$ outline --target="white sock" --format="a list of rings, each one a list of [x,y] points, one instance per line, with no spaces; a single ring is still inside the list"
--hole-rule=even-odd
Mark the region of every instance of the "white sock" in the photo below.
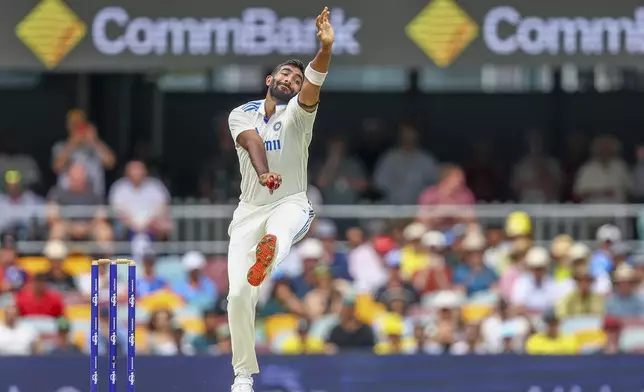
[[[252,376],[244,374],[240,374],[235,376],[235,383],[237,383],[238,382],[252,385],[253,384],[253,380]]]

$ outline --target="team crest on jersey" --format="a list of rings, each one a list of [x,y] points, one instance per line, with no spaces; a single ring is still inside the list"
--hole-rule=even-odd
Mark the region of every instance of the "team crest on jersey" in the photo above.
[[[274,124],[273,129],[275,131],[280,131],[282,127],[282,123],[283,122],[279,121]]]

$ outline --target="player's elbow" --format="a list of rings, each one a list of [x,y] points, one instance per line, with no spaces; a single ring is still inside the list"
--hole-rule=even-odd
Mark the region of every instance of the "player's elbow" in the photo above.
[[[261,138],[256,131],[252,130],[248,130],[241,133],[237,136],[236,141],[239,145],[247,151],[250,152],[256,147],[260,147],[263,143]]]

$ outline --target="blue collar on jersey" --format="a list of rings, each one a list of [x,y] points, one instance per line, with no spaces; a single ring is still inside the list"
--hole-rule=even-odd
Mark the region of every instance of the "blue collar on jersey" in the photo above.
[[[263,116],[264,122],[264,123],[268,123],[269,119],[266,115],[265,104],[265,99],[259,101],[260,103],[259,107],[258,108],[258,112]],[[277,111],[286,108],[286,104],[277,104],[276,106],[276,113],[278,112]]]

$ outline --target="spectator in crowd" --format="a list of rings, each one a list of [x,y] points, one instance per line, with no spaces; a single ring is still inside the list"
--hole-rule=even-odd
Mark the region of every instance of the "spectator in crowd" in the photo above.
[[[192,343],[193,348],[196,353],[200,355],[214,355],[217,351],[218,337],[217,333],[218,321],[218,315],[213,309],[204,311],[203,316],[204,332],[198,336],[195,337]]]
[[[348,293],[344,300],[343,306],[340,315],[340,322],[331,331],[327,341],[327,350],[331,352],[366,349],[367,350],[372,350],[376,342],[374,333],[371,327],[358,320],[355,314],[355,296]]]
[[[501,276],[513,261],[511,253],[514,253],[515,258],[522,255],[518,254],[530,248],[532,239],[532,223],[529,215],[523,211],[514,211],[507,216],[505,223],[505,241],[499,246],[499,250],[494,254],[495,260],[488,260],[487,264]]]
[[[485,264],[499,275],[502,273],[501,268],[497,269],[497,266],[500,267],[501,259],[507,258],[506,249],[504,249],[507,244],[504,244],[505,237],[502,225],[493,223],[486,225],[485,234],[487,244],[487,248],[484,254],[484,258]]]
[[[453,270],[460,265],[465,253],[462,246],[465,238],[469,231],[467,224],[456,224],[448,231],[444,232],[446,240],[446,246],[445,259],[447,266]],[[478,230],[478,227],[473,227],[472,230]]]
[[[575,195],[584,203],[623,203],[627,201],[627,197],[632,185],[629,170],[622,158],[618,156],[620,150],[620,146],[618,140],[612,137],[606,136],[594,139],[591,149],[591,159],[580,168],[575,181],[574,188]]]
[[[366,189],[368,184],[365,172],[362,163],[354,156],[347,154],[347,149],[346,140],[340,134],[332,137],[328,140],[326,160],[318,172],[316,184],[322,193],[326,204],[335,205],[353,205],[358,203],[362,194]]]
[[[41,173],[38,165],[35,159],[31,156],[20,152],[13,134],[4,134],[0,140],[0,175],[4,175],[8,172],[20,173],[21,183],[25,188],[31,188],[41,182]]]
[[[148,340],[150,354],[154,355],[169,356],[180,354],[180,346],[176,340],[175,330],[178,326],[174,324],[173,314],[168,310],[159,310],[151,313],[148,328],[149,333]]]
[[[611,224],[605,224],[598,228],[596,235],[597,242],[599,243],[599,247],[592,255],[590,262],[591,273],[596,276],[597,276],[603,273],[609,273],[614,269],[613,260],[613,255],[611,251],[613,245],[621,241],[621,232],[619,228]]]
[[[50,239],[61,240],[68,237],[74,240],[83,240],[91,238],[104,245],[112,240],[112,230],[107,220],[106,211],[102,208],[103,198],[90,187],[87,181],[87,176],[84,166],[78,162],[69,166],[67,181],[67,187],[57,186],[51,190],[48,196],[48,219],[50,226]],[[89,213],[84,217],[67,217],[59,210],[69,206],[87,207]]]
[[[384,300],[383,304],[386,306],[387,312],[384,314],[392,314],[400,316],[403,320],[403,334],[406,338],[412,336],[413,330],[413,320],[406,317],[410,304],[408,296],[409,294],[400,288],[388,291],[387,296],[381,296],[381,300]],[[375,327],[379,327],[378,322],[376,322]]]
[[[223,323],[218,326],[216,330],[217,342],[216,346],[212,349],[211,353],[214,355],[228,355],[232,353],[232,346],[231,333],[229,327],[227,323]]]
[[[559,163],[553,158],[548,156],[544,150],[543,140],[539,131],[534,131],[529,133],[528,140],[528,151],[527,155],[523,157],[515,167],[512,177],[512,182],[511,186],[514,193],[519,202],[531,204],[554,202],[559,201],[561,197],[562,183],[562,172]]]
[[[354,280],[349,273],[348,264],[348,256],[346,252],[339,249],[337,238],[337,230],[332,220],[317,220],[314,231],[315,235],[322,243],[324,251],[323,261],[330,267],[333,277],[350,281]]]
[[[391,250],[385,257],[385,263],[388,268],[388,279],[384,286],[380,287],[376,292],[375,297],[376,301],[386,304],[390,303],[394,297],[401,298],[404,305],[403,310],[416,303],[420,300],[416,291],[412,285],[403,279],[400,268],[401,254],[400,250]]]
[[[101,307],[99,310],[99,323],[98,346],[98,351],[99,355],[107,355],[108,351],[110,335],[109,330],[110,320],[108,307]],[[128,334],[119,323],[117,326],[116,342],[118,354],[122,355],[127,352]],[[85,342],[84,352],[89,353],[92,341],[92,337],[91,334],[87,334],[87,338]],[[137,354],[147,353],[148,347],[142,345],[137,342]]]
[[[423,206],[419,211],[418,219],[429,227],[436,229],[443,230],[447,229],[457,222],[467,221],[471,220],[473,213],[469,208],[476,202],[473,194],[466,184],[464,174],[461,168],[455,165],[448,164],[442,166],[441,173],[441,179],[439,183],[428,187],[420,194],[417,204]],[[437,216],[432,216],[432,213],[437,211],[441,214]]]
[[[612,316],[607,316],[604,320],[602,329],[606,335],[606,339],[604,345],[601,350],[601,354],[612,355],[618,354],[622,354],[623,352],[620,345],[621,335],[622,337],[623,324],[620,319]]]
[[[288,335],[283,337],[279,350],[274,350],[274,351],[289,355],[316,354],[323,354],[325,351],[325,344],[323,340],[316,336],[309,335],[310,325],[305,319],[301,319],[298,321],[297,330],[293,333],[289,333]]]
[[[483,255],[485,248],[485,238],[482,233],[475,231],[466,234],[462,244],[462,248],[465,253],[463,261],[454,271],[454,284],[469,296],[481,291],[495,290],[498,278],[495,272],[484,264]]]
[[[573,355],[578,354],[579,348],[575,337],[563,334],[559,330],[560,324],[559,320],[554,311],[549,311],[544,314],[543,320],[546,326],[546,331],[542,333],[536,333],[529,337],[526,343],[526,353],[530,355]]]
[[[4,320],[0,324],[0,355],[5,356],[24,356],[38,354],[40,350],[39,338],[36,330],[26,323],[20,323],[20,317],[19,312],[16,306],[12,304],[4,307]]]
[[[5,172],[1,172],[4,176],[4,184],[0,198],[0,226],[0,233],[5,232],[10,232],[22,239],[33,237],[34,223],[38,224],[38,214],[44,206],[44,200],[26,187],[20,171],[10,170]]]
[[[630,266],[626,265],[622,265],[615,271],[613,276],[615,290],[606,300],[606,311],[608,315],[618,317],[644,317],[644,300],[634,291],[637,283],[636,279],[635,270]]]
[[[345,239],[346,237],[348,251],[355,249],[361,245],[365,243],[365,236],[363,230],[359,227],[351,227],[345,231]]]
[[[583,267],[588,268],[593,278],[592,291],[603,296],[607,294],[611,291],[612,287],[611,279],[609,273],[600,270],[596,275],[592,275],[589,263],[591,256],[591,249],[583,243],[577,242],[572,245],[568,252],[567,259],[567,267],[570,272],[577,268]],[[572,290],[575,286],[572,277],[565,280],[561,280],[557,282],[564,291]]]
[[[168,235],[172,225],[168,215],[170,200],[170,195],[168,189],[160,180],[148,176],[147,169],[144,163],[140,161],[131,161],[126,165],[125,176],[114,183],[110,189],[109,196],[109,204],[116,211],[119,223],[127,229],[130,237],[136,234],[146,234],[155,239],[163,239]]]
[[[550,254],[544,247],[533,247],[527,253],[525,259],[525,264],[528,269],[524,275],[518,279],[513,288],[511,299],[512,304],[521,308],[529,312],[544,312],[554,307],[561,294],[555,281],[548,273],[548,269],[550,264]]]
[[[396,314],[388,314],[385,318],[383,325],[383,331],[385,339],[374,346],[374,352],[379,355],[388,355],[413,354],[417,346],[417,345],[413,337],[405,337],[403,332],[404,330],[404,322],[401,316]]]
[[[414,323],[413,328],[413,340],[415,344],[413,351],[413,353],[418,354],[422,354],[426,352],[427,346],[429,342],[426,329],[428,323],[419,320]]]
[[[78,109],[72,109],[67,116],[67,123],[68,139],[55,144],[52,149],[53,169],[58,175],[58,184],[61,189],[68,189],[69,183],[70,167],[76,163],[82,165],[87,176],[87,182],[96,195],[105,195],[105,169],[112,169],[117,161],[111,149],[98,136],[96,128],[93,124],[89,123],[84,112]]]
[[[495,308],[493,313],[484,319],[481,324],[480,331],[486,352],[493,354],[498,353],[512,352],[513,353],[522,351],[523,343],[529,332],[530,326],[527,320],[523,317],[513,315],[512,311],[507,301],[501,299]]]
[[[588,150],[586,136],[581,132],[576,131],[572,132],[568,132],[565,136],[565,145],[563,151],[562,163],[564,176],[564,196],[563,201],[573,201],[578,202],[579,200],[574,191],[575,178],[580,168],[584,163],[588,155]]]
[[[57,292],[47,287],[47,277],[43,274],[37,274],[30,283],[29,283],[16,294],[16,304],[20,314],[24,316],[38,315],[43,316],[60,317],[64,315],[64,305],[61,295]]]
[[[167,287],[167,283],[155,273],[155,255],[150,249],[144,252],[142,259],[143,270],[141,275],[137,277],[137,292],[138,296],[143,297],[147,296]]]
[[[301,299],[314,287],[317,281],[315,270],[316,266],[321,265],[320,261],[324,254],[324,249],[321,241],[314,238],[308,238],[303,240],[297,250],[303,265],[303,272],[292,280],[293,289],[296,296]]]
[[[75,344],[71,341],[70,336],[70,323],[65,317],[61,317],[56,320],[57,326],[57,333],[56,338],[55,345],[48,354],[54,356],[68,356],[83,355],[82,350]]]
[[[488,353],[480,333],[480,325],[475,323],[470,323],[465,326],[463,337],[453,344],[449,352],[454,355],[479,355]]]
[[[400,141],[398,146],[385,152],[376,167],[373,178],[376,185],[383,194],[386,203],[394,205],[412,205],[416,203],[421,192],[424,188],[437,182],[439,171],[437,161],[432,155],[421,149],[417,130],[411,126],[407,125],[401,127],[399,135]]]
[[[61,241],[53,240],[46,243],[44,251],[44,256],[50,261],[50,269],[45,274],[46,281],[50,287],[60,292],[73,292],[77,291],[76,283],[73,276],[72,276],[63,269],[63,262],[67,255],[67,246]]]
[[[284,276],[278,273],[273,273],[272,278],[274,281],[270,292],[270,296],[268,299],[260,309],[260,315],[266,317],[278,314],[289,313],[295,314],[303,318],[308,319],[309,317],[308,310],[303,303],[294,292],[291,281]]]
[[[521,349],[517,349],[514,343],[516,332],[511,328],[507,326],[504,326],[501,331],[502,348],[499,354],[506,355],[512,355],[521,353],[524,351]]]
[[[426,352],[433,355],[450,354],[454,344],[458,339],[457,333],[460,322],[460,312],[462,304],[462,294],[448,290],[437,293],[432,302],[432,306],[436,309],[436,316],[431,330],[432,332],[430,337],[431,341],[426,346]]]
[[[338,314],[342,306],[341,298],[333,294],[337,291],[336,287],[340,281],[334,282],[329,267],[323,264],[320,264],[314,267],[313,274],[315,278],[315,282],[311,290],[303,297],[303,302],[308,312],[309,318],[313,321],[329,313]]]
[[[188,272],[188,278],[185,280],[181,280],[175,283],[173,287],[173,291],[182,297],[188,305],[204,310],[212,308],[217,301],[218,293],[215,285],[210,278],[205,275],[203,271],[206,266],[206,259],[204,255],[199,252],[192,251],[185,254],[182,259],[183,266]]]
[[[613,245],[610,250],[612,256],[612,269],[613,271],[623,264],[631,264],[631,258],[632,250],[631,246],[627,243],[623,242],[618,242]]]
[[[481,142],[477,142],[472,147],[472,152],[468,154],[468,158],[464,165],[464,170],[468,186],[474,195],[475,199],[484,202],[493,202],[501,200],[505,197],[505,176],[502,163],[497,160],[489,143]]]
[[[426,249],[428,253],[428,266],[418,271],[413,277],[412,282],[414,287],[420,295],[426,294],[451,288],[452,282],[452,274],[451,269],[447,266],[444,254],[446,251],[446,242],[445,235],[438,231],[429,231],[422,236],[421,243]]]
[[[559,318],[565,318],[569,317],[590,315],[597,316],[602,316],[604,313],[604,297],[593,292],[592,287],[595,280],[586,265],[580,265],[575,268],[574,277],[576,282],[576,286],[574,290],[559,301],[557,305],[557,314]]]
[[[384,236],[376,236],[370,241],[365,241],[362,229],[354,228],[347,231],[347,237],[353,247],[348,256],[350,274],[354,279],[354,285],[357,290],[362,293],[373,293],[387,281],[387,272],[382,260],[382,256],[392,250],[396,244],[392,237]]]
[[[403,233],[403,237],[405,244],[402,248],[400,265],[402,275],[405,280],[409,280],[419,271],[428,267],[428,257],[427,252],[421,241],[422,237],[427,231],[427,227],[423,224],[418,222],[414,222],[405,227]]]
[[[214,132],[212,134],[216,140],[212,140],[212,146],[216,147],[208,155],[208,160],[203,166],[199,181],[200,197],[209,199],[219,203],[237,203],[239,199],[241,176],[240,174],[235,141],[230,135],[230,131],[228,125],[228,113],[217,115],[213,122]]]
[[[531,246],[531,241],[526,238],[518,238],[510,243],[507,252],[507,260],[509,260],[509,264],[504,268],[499,280],[499,292],[501,297],[509,301],[512,301],[512,294],[515,288],[516,284],[525,273],[525,257]]]
[[[560,234],[555,236],[550,245],[550,252],[553,263],[552,275],[557,282],[563,281],[572,278],[572,272],[570,266],[569,252],[574,243],[572,237],[566,234]]]
[[[635,291],[636,293],[644,298],[644,254],[638,254],[633,257],[633,267],[635,271],[635,274],[638,284]]]
[[[0,293],[7,292],[14,292],[20,290],[27,283],[28,275],[26,271],[17,264],[17,251],[13,245],[4,245],[0,249]]]
[[[194,349],[187,337],[185,329],[179,325],[178,325],[173,328],[172,334],[174,338],[175,345],[179,348],[175,355],[188,356],[195,355]]]

